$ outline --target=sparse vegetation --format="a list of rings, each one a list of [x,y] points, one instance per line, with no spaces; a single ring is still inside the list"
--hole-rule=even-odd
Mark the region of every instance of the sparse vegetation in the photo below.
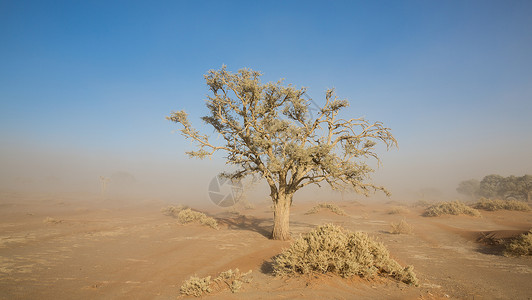
[[[43,223],[50,224],[60,224],[64,222],[64,220],[62,220],[50,217],[46,217],[43,221]]]
[[[432,205],[429,201],[425,200],[419,200],[415,202],[411,205],[414,207],[424,207],[422,208],[428,207]]]
[[[214,281],[218,283],[223,283],[228,286],[232,293],[235,293],[242,287],[243,283],[250,283],[252,279],[245,277],[252,273],[251,270],[245,273],[241,273],[237,267],[234,271],[231,269],[227,271],[221,273]]]
[[[213,292],[215,290],[221,290],[227,287],[234,293],[238,292],[240,290],[244,283],[250,283],[252,279],[247,277],[252,271],[241,273],[237,267],[235,270],[230,269],[221,273],[213,280],[211,280],[211,276],[200,278],[194,275],[184,282],[180,289],[180,294],[199,297],[205,294]]]
[[[175,217],[184,209],[188,208],[188,206],[180,204],[176,206],[168,206],[161,209],[161,212],[165,215]]]
[[[504,252],[504,256],[523,256],[532,255],[532,228],[527,234],[523,234],[509,242],[506,246],[506,250]]]
[[[312,209],[305,213],[306,214],[314,214],[324,209],[327,209],[334,213],[338,215],[344,216],[347,215],[345,211],[336,205],[331,203],[327,203],[323,202],[324,203],[320,203],[313,207]]]
[[[477,210],[468,206],[462,202],[458,201],[452,201],[448,202],[442,202],[429,206],[425,211],[423,215],[427,217],[432,217],[444,215],[468,215],[477,217],[480,216],[480,212]]]
[[[390,224],[391,228],[390,233],[395,234],[408,234],[412,233],[412,226],[408,223],[407,223],[405,219],[402,219],[400,222],[396,223],[392,223]]]
[[[274,258],[273,268],[276,275],[281,276],[287,276],[296,274],[325,273],[331,272],[342,277],[350,277],[356,275],[366,278],[370,278],[376,275],[384,275],[409,284],[417,284],[417,279],[411,266],[404,268],[389,256],[389,252],[383,244],[375,241],[366,234],[361,232],[351,232],[333,224],[327,224],[318,227],[310,232],[303,235],[292,243],[290,247]]]
[[[199,297],[203,295],[212,291],[211,288],[212,281],[210,276],[204,277],[205,278],[200,278],[196,276],[193,276],[186,280],[183,284],[180,289],[180,293],[183,295],[187,295],[192,296]]]
[[[177,216],[179,222],[183,224],[185,224],[195,222],[208,226],[215,229],[219,229],[217,221],[213,218],[207,216],[203,213],[191,210],[190,208],[187,208],[180,211]]]
[[[490,211],[504,210],[521,211],[530,211],[531,209],[527,203],[516,200],[498,200],[500,199],[492,200],[484,198],[481,198],[478,202],[473,205],[474,208],[479,209]]]

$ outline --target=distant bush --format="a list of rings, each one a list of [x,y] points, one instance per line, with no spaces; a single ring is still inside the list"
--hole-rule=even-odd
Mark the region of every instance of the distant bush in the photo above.
[[[219,229],[217,221],[213,218],[207,216],[203,213],[191,210],[190,208],[187,208],[182,210],[178,213],[177,218],[180,223],[185,224],[193,222],[196,222],[210,227],[215,229]]]
[[[532,255],[532,228],[527,234],[523,234],[509,242],[506,246],[506,249],[504,253],[505,256],[521,256]]]
[[[432,205],[429,201],[425,200],[419,200],[415,202],[411,205],[414,207],[430,207],[428,206]]]
[[[385,275],[406,283],[417,285],[417,279],[411,266],[404,268],[389,256],[389,252],[383,244],[375,241],[366,234],[361,232],[351,232],[333,224],[327,224],[318,227],[294,241],[290,247],[274,258],[273,268],[276,275],[283,276],[296,274],[325,273],[331,272],[343,277],[350,277],[356,275],[363,277],[370,278],[376,275]]]
[[[180,204],[176,206],[169,206],[161,209],[161,211],[164,215],[176,217],[182,210],[187,208],[189,207],[181,204]]]
[[[327,209],[334,213],[338,215],[344,216],[347,215],[344,210],[339,207],[336,205],[331,203],[327,203],[323,202],[324,203],[320,203],[315,206],[310,210],[304,214],[313,214],[318,212],[322,210],[323,209]]]
[[[393,207],[392,209],[388,211],[388,214],[404,214],[409,213],[409,210],[407,208],[403,207]]]
[[[423,215],[429,217],[439,216],[444,215],[459,215],[461,214],[475,216],[477,217],[480,216],[480,212],[475,209],[470,207],[459,201],[452,201],[450,202],[442,202],[429,206],[425,211]]]
[[[211,280],[211,276],[200,278],[194,275],[184,282],[180,289],[180,294],[199,297],[205,294],[213,292],[213,290],[221,290],[228,286],[232,293],[236,293],[241,288],[244,283],[250,283],[252,278],[246,278],[252,271],[245,273],[241,273],[237,267],[234,271],[231,269],[221,273],[213,280]]]
[[[481,198],[478,202],[473,205],[474,208],[479,209],[490,211],[504,210],[519,211],[530,211],[531,209],[527,203],[516,200],[492,200]]]
[[[46,217],[43,221],[43,223],[50,224],[60,224],[64,222],[64,220],[57,219],[50,217]]]
[[[406,222],[407,221],[403,219],[398,223],[390,223],[391,229],[390,233],[395,234],[408,234],[412,233],[412,226]]]

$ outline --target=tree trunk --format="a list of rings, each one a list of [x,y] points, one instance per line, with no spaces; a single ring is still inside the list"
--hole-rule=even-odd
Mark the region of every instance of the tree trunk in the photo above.
[[[276,200],[274,198],[274,223],[272,233],[272,239],[285,241],[286,240],[290,240],[291,238],[289,230],[289,222],[291,199],[291,195],[278,195]]]

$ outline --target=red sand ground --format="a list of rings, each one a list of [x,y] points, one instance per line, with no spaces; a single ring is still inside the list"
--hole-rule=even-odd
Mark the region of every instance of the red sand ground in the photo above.
[[[305,215],[314,203],[296,203],[291,212],[291,231],[294,237],[310,230],[317,225],[332,222],[354,231],[365,231],[386,245],[394,258],[404,265],[413,265],[420,282],[420,287],[409,286],[389,279],[344,279],[333,276],[305,276],[289,279],[274,278],[271,274],[270,259],[290,243],[267,239],[272,223],[272,214],[267,203],[257,205],[253,210],[243,210],[240,215],[217,211],[209,212],[219,220],[221,230],[216,230],[198,225],[179,225],[176,219],[162,214],[160,209],[168,204],[154,201],[137,204],[59,200],[55,199],[17,199],[4,195],[0,201],[0,299],[176,299],[181,284],[192,275],[212,276],[229,269],[252,270],[252,281],[235,294],[225,290],[205,297],[215,299],[446,299],[530,299],[532,295],[532,257],[510,258],[500,255],[500,248],[476,242],[481,237],[502,238],[526,231],[532,227],[532,212],[482,212],[483,217],[451,216],[429,218],[421,216],[423,209],[410,207],[400,214],[388,214],[395,204],[381,204],[346,202],[335,202],[346,211],[349,216],[339,216],[329,212]],[[391,222],[397,222],[403,218],[415,228],[411,235],[394,235],[388,233]],[[62,222],[43,222],[48,216]]]

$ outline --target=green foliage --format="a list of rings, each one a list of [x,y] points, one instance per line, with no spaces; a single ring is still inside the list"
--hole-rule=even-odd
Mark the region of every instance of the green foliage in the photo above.
[[[506,245],[506,249],[504,253],[505,256],[521,256],[532,255],[532,229],[527,234],[523,234],[516,238]]]
[[[389,256],[389,252],[383,244],[375,241],[366,234],[361,232],[351,232],[332,224],[328,224],[317,227],[310,232],[303,235],[292,243],[290,247],[274,258],[274,273],[279,276],[315,273],[333,273],[343,277],[359,276],[369,278],[379,275],[384,275],[409,284],[417,285],[417,279],[411,266],[404,268]]]
[[[183,295],[187,295],[192,296],[199,297],[212,291],[211,286],[212,282],[210,276],[202,278],[195,276],[193,276],[186,280],[183,284],[180,289],[180,293]]]
[[[336,205],[335,204],[322,202],[313,207],[312,209],[305,213],[306,214],[314,214],[324,209],[327,209],[336,214],[339,215],[343,216],[347,215],[345,211]]]
[[[432,217],[444,215],[459,215],[463,214],[465,215],[476,216],[476,217],[480,216],[480,212],[475,209],[470,207],[459,201],[452,201],[450,202],[441,202],[434,205],[429,206],[425,211],[423,215],[428,217]]]
[[[214,229],[219,229],[217,221],[214,218],[206,216],[205,214],[200,212],[194,211],[189,208],[181,210],[178,214],[177,218],[180,223],[185,224],[193,222],[196,222],[210,227]]]
[[[531,210],[530,206],[526,203],[520,201],[514,200],[501,200],[497,199],[493,200],[482,198],[476,203],[472,205],[474,208],[479,209],[490,211],[504,210],[519,211],[529,211]]]
[[[413,230],[411,225],[408,223],[407,223],[405,219],[403,219],[398,223],[392,223],[390,224],[391,228],[390,233],[395,234],[408,234],[412,233]]]
[[[478,180],[474,179],[464,181],[460,182],[458,188],[455,190],[460,193],[468,196],[472,198],[475,198],[479,195],[480,191],[480,183]]]
[[[480,183],[480,195],[489,198],[495,198],[506,199],[513,198],[525,201],[532,201],[532,175],[526,175],[519,177],[511,175],[512,176],[505,177],[493,174],[484,177]]]

